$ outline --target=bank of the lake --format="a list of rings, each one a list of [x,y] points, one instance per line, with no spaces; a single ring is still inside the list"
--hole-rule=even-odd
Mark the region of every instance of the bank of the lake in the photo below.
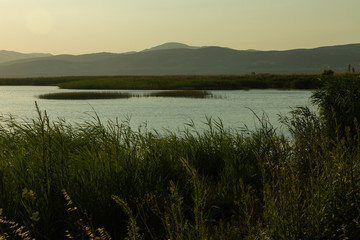
[[[116,89],[167,90],[229,90],[252,89],[316,89],[321,86],[323,81],[329,78],[336,78],[345,80],[359,77],[360,73],[350,73],[326,74],[326,72],[317,74],[289,74],[285,75],[273,74],[228,75],[193,75],[157,76],[94,76],[64,77],[21,78],[0,78],[0,85],[5,86],[15,85],[50,86],[56,85],[65,89]]]
[[[360,132],[358,122],[360,112],[356,110],[360,105],[360,80],[343,81],[333,78],[312,94],[311,101],[320,108],[317,112],[303,106],[295,108],[286,116],[280,118],[279,123],[288,129],[289,137],[279,133],[267,120],[262,120],[258,128],[246,131],[236,128],[225,128],[222,121],[207,120],[206,128],[199,129],[190,124],[181,134],[169,131],[165,134],[143,128],[131,128],[129,124],[114,121],[105,123],[98,118],[77,124],[70,123],[65,120],[52,121],[45,112],[38,108],[36,117],[25,120],[17,120],[11,117],[2,117],[0,127],[0,238],[17,239],[195,239],[218,239],[222,240],[249,239],[359,239],[360,235]]]
[[[289,130],[292,136],[284,136],[264,120],[258,129],[247,131],[231,128],[226,130],[221,121],[208,120],[206,130],[190,126],[180,134],[169,132],[162,134],[144,129],[134,129],[125,123],[115,122],[103,123],[98,119],[77,124],[72,124],[64,121],[51,121],[45,113],[38,109],[37,117],[24,121],[17,121],[10,117],[0,119],[0,237],[12,238],[61,239],[65,238],[78,239],[217,239],[225,240],[240,239],[358,239],[360,234],[359,220],[360,178],[360,141],[358,124],[354,119],[360,118],[360,112],[351,110],[360,105],[360,84],[358,80],[350,82],[335,81],[327,84],[312,95],[312,99],[320,108],[319,114],[306,107],[294,108],[290,115],[282,117],[280,122]],[[339,111],[332,115],[334,109]]]

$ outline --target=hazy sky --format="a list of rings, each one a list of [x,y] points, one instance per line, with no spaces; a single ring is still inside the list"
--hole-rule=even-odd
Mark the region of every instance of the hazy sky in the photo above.
[[[223,46],[238,49],[280,50],[296,48],[310,48],[319,46],[343,44],[360,42],[360,0],[0,0],[0,50],[9,50],[23,52],[46,52],[56,54],[68,53],[75,54],[98,52],[117,52],[138,51],[168,42],[179,42],[195,46]]]

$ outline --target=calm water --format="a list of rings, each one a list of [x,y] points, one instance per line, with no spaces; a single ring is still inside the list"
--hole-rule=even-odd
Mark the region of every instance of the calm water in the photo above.
[[[211,91],[217,98],[207,99],[165,98],[138,98],[107,100],[42,100],[37,98],[38,95],[46,93],[73,91],[56,88],[58,87],[10,86],[0,86],[0,113],[4,115],[11,114],[19,118],[32,118],[36,116],[35,105],[36,100],[41,110],[46,110],[51,119],[63,118],[70,122],[76,122],[80,123],[93,117],[95,111],[104,122],[109,119],[123,121],[130,118],[130,123],[132,127],[137,127],[141,124],[146,123],[149,129],[155,129],[159,130],[166,129],[173,131],[184,128],[184,124],[188,123],[192,120],[198,128],[202,128],[206,120],[206,116],[215,119],[221,118],[225,127],[240,128],[246,125],[250,128],[254,128],[257,123],[256,118],[252,112],[253,111],[260,116],[265,112],[268,116],[273,124],[277,126],[278,114],[286,114],[293,107],[301,105],[309,105],[310,91],[259,90],[241,91]],[[143,93],[147,91],[123,91],[126,92]]]

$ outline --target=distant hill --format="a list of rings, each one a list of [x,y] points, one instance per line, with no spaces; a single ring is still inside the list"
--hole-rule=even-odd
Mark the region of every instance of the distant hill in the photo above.
[[[27,54],[10,51],[2,50],[0,50],[0,63],[8,62],[23,59],[36,58],[40,57],[51,56],[51,54],[37,53],[33,53]]]
[[[318,73],[330,68],[336,72],[346,72],[349,63],[358,71],[360,71],[360,44],[353,44],[333,46],[310,49],[298,49],[283,51],[261,51],[237,50],[220,47],[193,47],[178,43],[167,43],[144,51],[131,53],[98,53],[79,55],[58,55],[50,56],[42,55],[38,57],[32,56],[30,59],[19,53],[23,57],[18,60],[11,60],[0,63],[0,77],[37,77],[60,76],[109,75],[160,75],[193,74],[197,75],[216,74],[235,74],[266,73],[288,74],[293,73]]]
[[[180,48],[185,49],[196,49],[200,47],[198,47],[190,46],[185,44],[174,42],[169,42],[158,46],[152,47],[153,48],[142,50],[145,51],[150,51],[163,50],[176,49]]]

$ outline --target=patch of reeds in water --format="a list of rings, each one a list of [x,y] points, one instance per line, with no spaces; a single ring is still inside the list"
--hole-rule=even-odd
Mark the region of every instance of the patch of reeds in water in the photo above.
[[[153,97],[176,97],[176,98],[180,97],[185,98],[207,98],[214,97],[212,96],[214,95],[207,91],[193,90],[178,90],[174,91],[165,91],[155,92],[148,95],[146,96]]]
[[[148,94],[133,94],[121,92],[109,92],[111,91],[105,92],[101,91],[79,92],[69,92],[51,93],[40,95],[37,97],[41,99],[72,100],[77,100],[100,99],[116,99],[120,98],[143,97],[173,97],[180,98],[178,97],[185,98],[210,98],[214,95],[207,91],[193,90],[177,90],[175,91],[166,91],[156,92]]]
[[[39,95],[38,98],[42,99],[67,100],[65,99],[72,100],[79,100],[98,99],[113,99],[124,98],[128,98],[132,97],[132,95],[128,93],[118,92],[98,92],[92,91],[90,92],[69,92],[51,93]]]
[[[128,93],[118,92],[98,92],[92,91],[90,92],[69,92],[51,93],[43,94],[39,96],[37,96],[41,99],[55,99],[62,100],[60,99],[78,100],[85,99],[83,100],[90,99],[107,99],[126,98],[130,98],[132,95]]]

